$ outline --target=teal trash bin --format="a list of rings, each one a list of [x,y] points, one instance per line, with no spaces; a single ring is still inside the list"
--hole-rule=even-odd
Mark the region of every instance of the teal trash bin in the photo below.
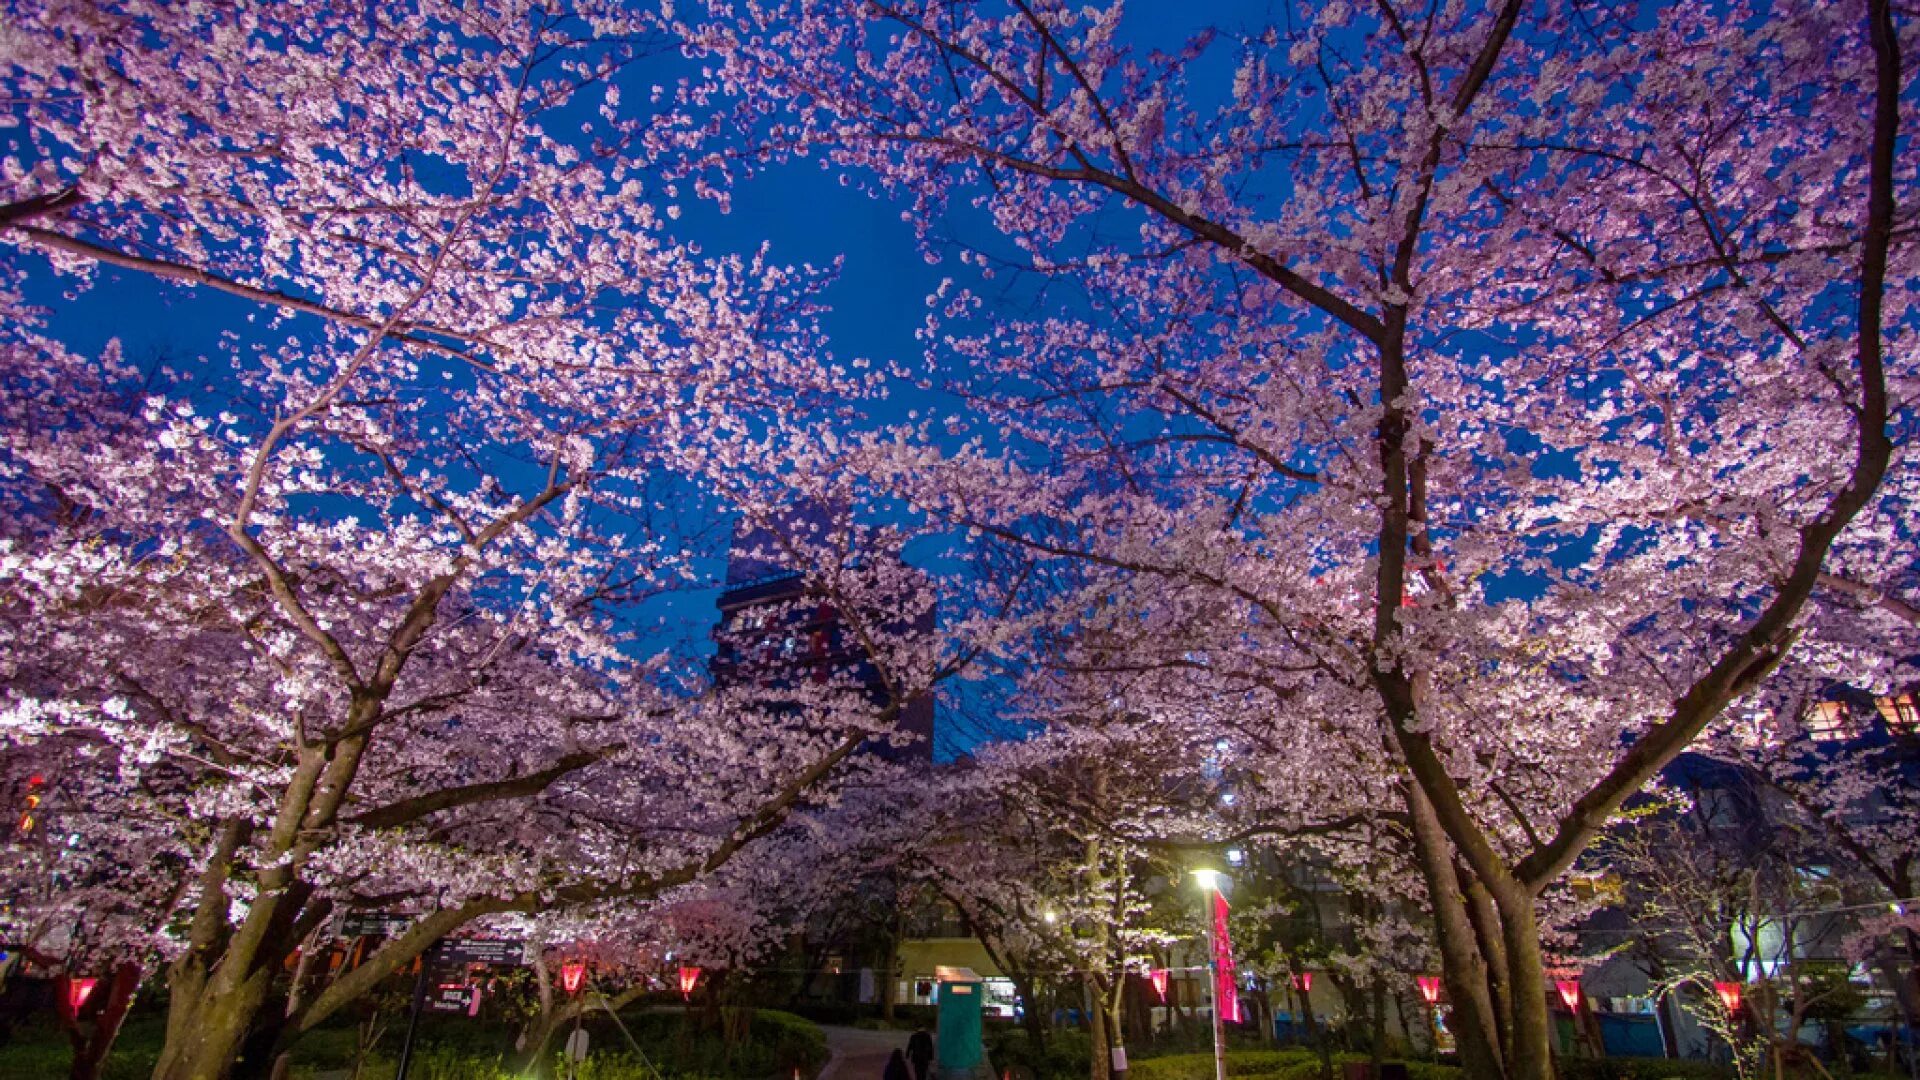
[[[971,970],[960,968],[942,968],[938,971],[936,1045],[936,1066],[942,1077],[950,1078],[967,1075],[980,1068],[984,1059],[982,1025],[984,989],[982,981]]]

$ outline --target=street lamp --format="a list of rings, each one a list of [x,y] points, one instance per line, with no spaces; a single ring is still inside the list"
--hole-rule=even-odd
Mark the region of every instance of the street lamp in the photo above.
[[[1192,871],[1193,877],[1204,893],[1207,930],[1208,955],[1206,968],[1209,982],[1215,1066],[1215,1080],[1226,1080],[1224,1037],[1223,1003],[1220,989],[1219,944],[1216,912],[1222,875],[1216,869],[1204,867]]]

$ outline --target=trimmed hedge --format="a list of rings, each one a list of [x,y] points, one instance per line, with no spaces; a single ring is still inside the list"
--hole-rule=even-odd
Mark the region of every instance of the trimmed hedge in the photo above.
[[[1186,1053],[1139,1059],[1129,1062],[1129,1080],[1210,1080],[1214,1075],[1214,1061],[1211,1053]],[[1274,1077],[1303,1062],[1318,1061],[1310,1051],[1299,1047],[1281,1050],[1233,1051],[1226,1054],[1226,1070],[1230,1077]]]
[[[1464,1074],[1458,1067],[1422,1061],[1403,1061],[1409,1080],[1464,1080]],[[1310,1055],[1308,1059],[1273,1075],[1270,1080],[1323,1080],[1322,1064],[1317,1055]],[[1339,1053],[1332,1057],[1333,1075],[1337,1080],[1343,1076],[1346,1064],[1370,1061],[1369,1057],[1363,1054]]]
[[[1047,1035],[1045,1053],[1037,1055],[1024,1031],[1012,1027],[984,1032],[988,1057],[995,1075],[1004,1075],[1011,1071],[1015,1076],[1035,1080],[1085,1080],[1089,1073],[1091,1038],[1086,1032],[1074,1029],[1054,1030]]]
[[[1703,1061],[1644,1058],[1608,1058],[1604,1059],[1563,1059],[1559,1064],[1560,1080],[1733,1080],[1738,1075],[1732,1067]]]
[[[649,1059],[667,1076],[714,1076],[753,1077],[786,1076],[797,1068],[810,1075],[828,1058],[825,1035],[817,1024],[787,1011],[754,1009],[744,1044],[728,1046],[717,1031],[702,1029],[693,1023],[697,1017],[679,1012],[625,1011],[620,1018]],[[589,1013],[583,1018],[594,1048],[614,1053],[628,1052],[625,1036],[602,1014]],[[556,1035],[556,1046],[564,1041],[564,1032]]]

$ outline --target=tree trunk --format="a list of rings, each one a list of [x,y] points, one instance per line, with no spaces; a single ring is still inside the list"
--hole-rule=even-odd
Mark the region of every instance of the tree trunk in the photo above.
[[[264,1004],[267,979],[259,972],[230,990],[212,988],[176,1001],[169,1019],[170,1033],[154,1071],[153,1080],[229,1080],[252,1022]]]
[[[553,1033],[565,1018],[555,1012],[551,978],[540,949],[531,949],[533,956],[532,965],[537,987],[537,1013],[530,1020],[520,1039],[521,1066],[519,1072],[523,1075],[544,1079],[551,1074],[551,1062],[546,1050]]]
[[[896,889],[894,916],[891,934],[888,938],[880,980],[879,990],[881,1019],[890,1027],[895,1018],[895,992],[897,987],[900,945],[904,932],[904,899]]]
[[[1088,974],[1082,980],[1088,1028],[1090,1035],[1090,1080],[1122,1080],[1124,1073],[1116,1074],[1112,1068],[1114,1047],[1121,1045],[1117,1024],[1117,1016],[1109,1010],[1108,997],[1098,975]]]
[[[1381,1075],[1385,1054],[1386,1022],[1385,1017],[1387,998],[1385,981],[1376,970],[1372,974],[1370,986],[1371,1010],[1371,1024],[1369,1058],[1370,1068],[1369,1076],[1377,1078]]]
[[[580,1011],[579,1003],[571,1001],[560,1008],[543,1013],[529,1028],[521,1050],[521,1066],[517,1075],[545,1078],[552,1074],[552,1057],[548,1051],[553,1035],[572,1020]]]
[[[1532,895],[1516,887],[1495,897],[1501,919],[1512,1005],[1511,1035],[1513,1050],[1508,1073],[1510,1080],[1555,1080],[1547,986]]]
[[[1016,990],[1025,1006],[1021,1021],[1032,1051],[1037,1055],[1044,1054],[1046,1045],[1046,1019],[1043,1005],[1039,998],[1037,982],[1030,973],[1007,970],[1008,977],[1014,982]]]
[[[1506,1077],[1505,1057],[1493,1016],[1495,1012],[1487,967],[1454,864],[1451,845],[1441,828],[1428,797],[1416,780],[1409,779],[1402,787],[1410,813],[1416,858],[1426,883],[1433,912],[1435,936],[1462,1065],[1466,1075],[1494,1079]]]
[[[1321,1074],[1324,1080],[1332,1080],[1333,1074],[1332,1049],[1320,1028],[1312,1007],[1310,991],[1304,987],[1296,987],[1295,992],[1297,996],[1302,1027],[1308,1044],[1321,1059]]]

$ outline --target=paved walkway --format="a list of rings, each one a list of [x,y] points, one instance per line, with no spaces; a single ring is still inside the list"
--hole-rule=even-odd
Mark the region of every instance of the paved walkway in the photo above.
[[[881,1080],[892,1049],[905,1049],[910,1033],[905,1031],[872,1031],[845,1027],[823,1026],[830,1057],[816,1080]]]

